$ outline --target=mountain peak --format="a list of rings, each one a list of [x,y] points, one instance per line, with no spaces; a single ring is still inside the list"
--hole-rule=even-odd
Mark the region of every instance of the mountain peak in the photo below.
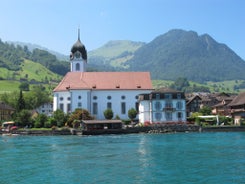
[[[200,36],[195,31],[186,31],[179,29],[173,29],[164,34],[157,37],[154,40],[138,49],[135,53],[133,58],[126,63],[130,65],[131,70],[142,71],[150,71],[153,79],[165,79],[174,80],[179,77],[184,77],[190,80],[199,82],[228,80],[245,79],[244,72],[245,66],[245,62],[228,47],[224,44],[221,44],[216,41],[208,34],[204,34]]]

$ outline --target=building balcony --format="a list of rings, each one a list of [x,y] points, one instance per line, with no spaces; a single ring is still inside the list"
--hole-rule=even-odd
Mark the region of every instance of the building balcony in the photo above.
[[[176,108],[170,107],[166,107],[162,109],[164,110],[163,111],[173,112],[176,111]]]

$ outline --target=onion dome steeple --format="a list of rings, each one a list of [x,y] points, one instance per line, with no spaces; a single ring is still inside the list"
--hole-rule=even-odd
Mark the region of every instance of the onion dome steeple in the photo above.
[[[81,43],[80,38],[80,29],[78,29],[78,38],[77,42],[73,45],[71,49],[70,60],[73,60],[74,58],[78,58],[82,57],[83,60],[87,61],[87,52],[85,46]]]

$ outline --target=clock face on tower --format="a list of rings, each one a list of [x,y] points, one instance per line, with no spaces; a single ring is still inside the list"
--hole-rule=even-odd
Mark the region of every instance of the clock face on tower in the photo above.
[[[76,58],[79,58],[80,57],[80,53],[78,52],[76,52],[75,55]]]

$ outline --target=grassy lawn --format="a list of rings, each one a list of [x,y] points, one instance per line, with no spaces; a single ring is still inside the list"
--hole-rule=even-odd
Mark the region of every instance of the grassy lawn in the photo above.
[[[8,92],[17,91],[19,90],[19,84],[21,84],[17,81],[7,81],[3,80],[2,82],[0,79],[0,93]]]

